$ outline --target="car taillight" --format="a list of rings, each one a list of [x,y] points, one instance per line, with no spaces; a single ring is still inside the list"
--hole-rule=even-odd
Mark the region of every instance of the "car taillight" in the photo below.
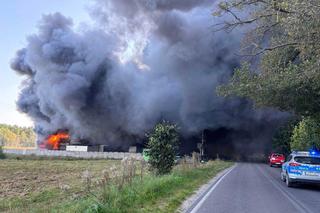
[[[289,163],[289,167],[290,166],[296,167],[301,165],[298,163]]]

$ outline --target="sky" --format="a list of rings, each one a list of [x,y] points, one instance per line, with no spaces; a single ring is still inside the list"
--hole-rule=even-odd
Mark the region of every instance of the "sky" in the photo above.
[[[20,126],[33,126],[33,122],[26,115],[21,113],[17,110],[16,103],[23,78],[10,69],[10,61],[14,56],[16,51],[26,45],[26,38],[27,36],[37,32],[37,25],[43,13],[44,14],[59,12],[73,19],[75,25],[90,21],[90,18],[87,11],[90,4],[90,0],[27,0],[9,0],[2,2],[0,10],[0,81],[0,123],[13,124]]]

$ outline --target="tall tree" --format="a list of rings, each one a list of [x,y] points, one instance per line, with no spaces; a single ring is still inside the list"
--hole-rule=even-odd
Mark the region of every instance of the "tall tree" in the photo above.
[[[320,119],[315,119],[308,117],[306,118],[305,118],[294,128],[291,141],[291,149],[294,150],[304,150],[306,151],[310,149],[314,146],[320,148],[320,123],[317,121]]]
[[[285,154],[287,155],[288,154],[291,152],[292,134],[296,126],[299,121],[295,119],[292,119],[278,129],[274,135],[272,139],[272,150],[275,152]]]
[[[257,106],[275,107],[281,110],[294,112],[298,115],[318,117],[320,106],[320,30],[320,2],[316,0],[229,0],[220,2],[220,9],[214,15],[223,15],[228,14],[232,16],[232,21],[224,22],[219,29],[231,30],[236,27],[250,24],[249,31],[244,40],[241,54],[245,56],[255,56],[259,61],[259,66],[252,66],[245,62],[243,66],[235,71],[234,75],[228,84],[221,87],[218,90],[220,94],[226,96],[233,95],[250,98],[254,101]]]

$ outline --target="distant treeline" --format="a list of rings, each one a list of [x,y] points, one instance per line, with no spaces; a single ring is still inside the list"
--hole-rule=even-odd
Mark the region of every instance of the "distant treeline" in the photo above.
[[[36,136],[32,128],[33,127],[21,127],[14,125],[12,125],[0,124],[0,145],[4,146],[13,147],[34,147],[36,142]]]

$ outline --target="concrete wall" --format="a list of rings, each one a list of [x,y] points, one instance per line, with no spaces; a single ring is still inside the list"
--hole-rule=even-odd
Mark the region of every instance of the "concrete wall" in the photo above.
[[[68,157],[80,158],[91,159],[122,159],[125,157],[141,157],[141,153],[137,153],[119,152],[85,152],[65,151],[45,150],[22,150],[8,149],[4,149],[3,152],[7,154],[24,155],[46,156],[48,156],[53,157],[51,156]]]

